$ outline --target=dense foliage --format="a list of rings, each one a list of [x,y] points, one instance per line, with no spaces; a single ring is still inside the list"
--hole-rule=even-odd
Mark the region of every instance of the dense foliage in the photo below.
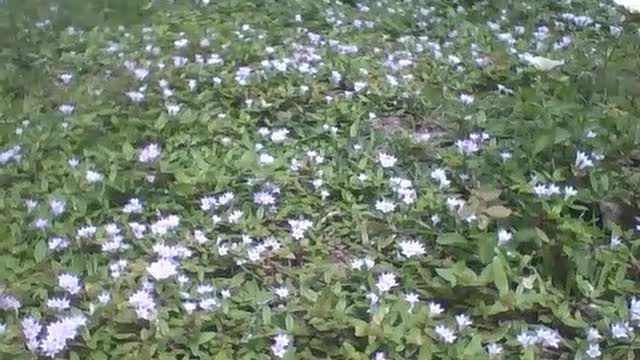
[[[639,348],[640,302],[639,218],[635,198],[640,188],[640,38],[637,19],[629,10],[604,1],[418,1],[216,0],[195,2],[137,1],[4,1],[0,6],[0,359],[321,359],[632,359]]]

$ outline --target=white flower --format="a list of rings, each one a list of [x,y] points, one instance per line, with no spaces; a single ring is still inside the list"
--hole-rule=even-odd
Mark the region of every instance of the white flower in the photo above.
[[[443,339],[445,343],[452,343],[456,340],[457,336],[455,334],[453,329],[451,329],[444,325],[437,325],[435,329],[435,332]]]
[[[459,314],[455,316],[455,318],[456,322],[460,331],[471,325],[472,325],[472,321],[468,315],[464,314]]]
[[[73,168],[74,168],[80,164],[80,160],[76,159],[77,158],[73,158],[68,160],[67,159],[67,164]]]
[[[231,192],[226,192],[222,194],[217,198],[217,204],[221,206],[227,205],[228,204],[234,199],[235,195]]]
[[[240,210],[234,210],[229,214],[227,219],[229,223],[236,224],[234,223],[238,223],[244,214],[244,212]]]
[[[88,170],[85,177],[87,182],[92,183],[100,182],[103,179],[103,175],[97,172],[90,170]]]
[[[189,44],[189,40],[185,38],[182,38],[174,41],[174,45],[176,49],[180,49],[185,47]]]
[[[193,231],[194,240],[195,239],[199,244],[203,244],[205,243],[209,240],[206,236],[202,230],[197,229]]]
[[[290,291],[289,290],[286,286],[281,286],[274,288],[274,291],[277,296],[282,299],[283,299],[289,296]]]
[[[157,243],[153,246],[153,251],[158,254],[160,258],[168,260],[179,258],[183,259],[188,258],[192,255],[192,251],[183,246],[179,245],[172,246],[168,246],[161,242]]]
[[[275,160],[276,159],[272,156],[266,153],[261,153],[258,160],[261,165],[272,165]]]
[[[73,295],[80,293],[81,288],[79,284],[79,279],[77,276],[70,274],[66,273],[58,276],[58,285],[64,289],[68,292]]]
[[[144,235],[145,230],[146,232],[146,225],[137,223],[138,222],[132,222],[128,224],[136,239],[141,239]]]
[[[120,229],[118,225],[114,223],[111,223],[104,226],[106,233],[112,236],[117,235],[119,234],[121,230]]]
[[[379,296],[376,294],[372,292],[366,294],[366,297],[369,301],[371,307],[379,301]]]
[[[428,315],[431,317],[435,317],[443,313],[444,312],[444,308],[439,304],[434,302],[430,302],[428,305]]]
[[[176,264],[172,261],[165,258],[163,258],[151,264],[147,268],[147,272],[157,280],[163,280],[168,278],[177,274]]]
[[[311,228],[313,224],[310,220],[306,219],[289,219],[288,222],[291,228],[290,232],[292,237],[298,240],[303,238],[306,231]]]
[[[86,318],[81,315],[74,315],[76,316],[65,317],[48,325],[45,334],[41,340],[39,347],[43,354],[48,357],[53,358],[60,352],[64,351],[67,342],[75,338],[77,334],[77,329],[86,324]]]
[[[392,288],[398,285],[396,281],[396,277],[394,274],[390,273],[383,273],[378,276],[377,284],[376,282],[376,287],[380,293],[383,293],[388,291]]]
[[[634,297],[631,299],[630,306],[630,310],[631,320],[634,321],[640,320],[640,301]]]
[[[373,268],[375,264],[375,261],[371,258],[368,256],[363,258],[363,261],[366,268],[369,269]]]
[[[27,208],[27,212],[30,212],[34,210],[38,205],[38,201],[32,199],[28,199],[24,201]]]
[[[34,221],[34,227],[38,229],[44,229],[48,227],[49,225],[49,219],[39,218]]]
[[[144,80],[149,74],[149,70],[145,68],[137,68],[133,70],[133,71],[135,78],[140,81]]]
[[[289,133],[289,129],[283,128],[285,129],[277,129],[272,132],[270,137],[272,142],[276,143],[280,143],[286,140]]]
[[[593,162],[585,152],[578,151],[576,154],[575,166],[580,170],[585,169],[591,167],[593,167]]]
[[[412,292],[410,293],[405,294],[405,301],[409,303],[410,306],[409,311],[412,311],[413,307],[414,309],[415,304],[419,302],[419,298],[418,294]]]
[[[360,92],[366,88],[367,87],[367,83],[365,82],[354,82],[354,91],[356,92]]]
[[[536,344],[538,340],[536,336],[532,335],[525,331],[524,331],[518,335],[516,339],[523,347],[528,347]]]
[[[64,213],[66,204],[65,201],[59,200],[52,200],[50,203],[50,208],[52,212],[55,216],[58,216]]]
[[[393,156],[383,152],[379,152],[381,153],[378,153],[378,161],[383,168],[388,168],[392,167],[396,164],[397,160],[397,158]]]
[[[544,71],[548,71],[565,64],[564,60],[559,61],[540,56],[534,56],[530,55],[528,56],[524,56],[524,60],[533,66],[538,70]]]
[[[386,354],[383,352],[377,352],[374,356],[373,360],[387,360]]]
[[[588,357],[594,359],[600,357],[602,353],[601,354],[600,345],[597,343],[591,343],[593,344],[589,344],[589,346],[585,353]]]
[[[393,212],[395,210],[396,206],[392,201],[384,199],[376,201],[375,209],[385,214]]]
[[[615,4],[616,4],[625,8],[629,11],[633,13],[634,12],[640,12],[640,1],[638,0],[613,0]]]
[[[290,340],[288,335],[286,334],[280,334],[274,337],[274,344],[271,346],[271,350],[274,356],[278,358],[283,358],[288,350],[288,348],[290,344]]]
[[[398,243],[400,247],[402,255],[408,258],[415,256],[424,255],[426,251],[424,245],[415,240],[405,240]]]
[[[62,73],[64,74],[60,74],[58,77],[65,85],[70,83],[70,82],[73,78],[73,74],[69,73]]]
[[[512,233],[504,229],[500,229],[498,232],[498,245],[501,246],[502,246],[508,243],[512,238]]]
[[[364,260],[360,259],[353,259],[351,264],[351,268],[355,270],[360,270],[364,265]]]
[[[37,338],[41,331],[42,331],[42,327],[41,323],[37,320],[31,317],[27,317],[22,320],[21,323],[23,334],[27,341],[27,346],[30,351],[36,351],[38,347],[38,343]]]
[[[564,199],[565,201],[569,199],[571,197],[573,197],[577,195],[577,192],[574,187],[570,186],[565,186],[564,189]]]
[[[168,115],[173,116],[177,115],[180,111],[182,106],[181,104],[166,104],[165,107],[167,111]]]
[[[66,309],[70,308],[70,303],[69,299],[65,298],[53,298],[47,300],[47,307],[58,311],[66,310]]]
[[[180,223],[180,218],[176,215],[168,215],[170,216],[163,217],[151,225],[151,232],[155,235],[159,235],[161,236],[178,227]]]
[[[462,103],[466,105],[472,104],[473,103],[475,99],[473,95],[465,94],[460,94],[459,98]]]
[[[629,338],[629,334],[632,333],[633,329],[630,326],[628,322],[619,322],[611,325],[611,334],[613,338]]]
[[[148,163],[153,161],[159,157],[161,153],[161,152],[160,148],[158,144],[153,143],[146,146],[141,150],[138,156],[138,161],[142,163]]]
[[[190,91],[194,91],[196,89],[198,82],[197,80],[193,79],[189,79],[188,82],[188,86]]]
[[[231,297],[231,293],[229,289],[221,289],[220,292],[221,297],[224,299],[230,298]]]
[[[614,249],[620,246],[622,243],[620,236],[615,234],[612,234],[610,238],[610,248]]]
[[[557,331],[545,328],[541,328],[536,331],[536,336],[538,341],[541,342],[544,347],[553,348],[558,349],[559,345],[562,340],[560,336]]]
[[[522,280],[522,285],[525,289],[530,290],[533,288],[535,280],[536,280],[536,276],[535,274],[527,277],[523,277]]]
[[[75,108],[75,106],[68,104],[64,104],[59,106],[59,111],[66,115],[68,115],[74,112]]]
[[[193,313],[194,309],[195,311],[198,305],[192,302],[184,302],[183,305],[184,308],[187,313],[189,314]]]
[[[444,189],[450,186],[451,181],[447,178],[445,170],[441,168],[437,168],[432,171],[430,175],[431,178],[438,181],[440,189]]]
[[[143,208],[142,204],[138,198],[130,198],[128,202],[123,208],[123,212],[128,214],[133,213],[142,213],[143,209]]]
[[[200,301],[198,305],[199,305],[201,309],[206,310],[212,310],[218,306],[219,302],[216,298],[210,297],[209,298],[205,298]]]
[[[501,345],[494,343],[489,343],[486,348],[490,358],[494,358],[498,356],[503,352],[503,348]]]
[[[128,265],[128,261],[124,259],[121,259],[111,264],[109,266],[112,278],[119,278]]]
[[[590,342],[597,342],[603,338],[597,329],[592,327],[593,328],[589,328],[587,332],[587,340]]]
[[[106,304],[110,301],[111,297],[110,293],[107,291],[102,291],[98,296],[98,300],[100,303],[100,304],[104,305]]]
[[[155,318],[156,314],[155,303],[153,298],[149,292],[145,289],[141,289],[136,292],[129,297],[128,302],[130,306],[134,307],[134,308],[139,319],[151,320]]]
[[[137,91],[129,91],[124,94],[134,103],[139,103],[143,101],[145,97],[145,95],[143,92]]]
[[[552,183],[550,184],[538,184],[534,186],[534,192],[538,197],[543,198],[558,194],[561,192],[560,187]]]
[[[623,32],[623,28],[619,26],[615,26],[611,25],[609,27],[611,35],[617,37]]]
[[[59,237],[53,237],[48,240],[48,246],[50,250],[55,251],[61,250],[67,248],[69,245],[69,241],[63,238]]]
[[[270,192],[262,191],[260,192],[256,192],[254,195],[254,203],[264,206],[270,206],[275,204],[275,198]]]

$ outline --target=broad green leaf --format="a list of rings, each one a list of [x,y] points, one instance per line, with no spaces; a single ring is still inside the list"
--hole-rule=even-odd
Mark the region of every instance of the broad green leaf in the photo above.
[[[492,263],[492,269],[494,281],[495,285],[498,290],[501,297],[506,295],[509,291],[509,284],[507,276],[505,270],[505,266],[502,260],[497,256],[495,256]]]
[[[499,206],[492,206],[486,209],[485,208],[485,213],[490,216],[490,217],[499,219],[506,218],[510,216],[512,212],[512,210],[506,207],[498,205]]]

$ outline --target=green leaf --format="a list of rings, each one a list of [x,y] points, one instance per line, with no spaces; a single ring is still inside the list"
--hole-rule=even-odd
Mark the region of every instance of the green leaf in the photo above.
[[[466,239],[459,234],[457,233],[445,233],[439,235],[436,241],[438,244],[443,245],[465,244],[467,243]]]
[[[475,196],[476,196],[481,199],[485,202],[490,202],[494,201],[498,199],[501,193],[501,190],[483,189],[477,189],[472,192]]]
[[[287,332],[292,333],[294,332],[294,328],[295,324],[294,319],[292,315],[288,313],[285,318],[285,327],[287,331]]]
[[[48,247],[46,242],[44,240],[40,240],[36,245],[35,249],[34,250],[34,258],[36,262],[40,262],[46,258],[47,252]]]
[[[262,321],[265,326],[271,325],[271,308],[268,306],[264,306],[262,309]]]
[[[509,217],[511,215],[512,211],[512,210],[504,206],[498,205],[496,206],[492,206],[486,209],[485,208],[485,213],[491,217],[492,218],[500,219]]]
[[[475,335],[471,340],[467,346],[465,348],[463,352],[463,357],[466,358],[476,358],[482,354],[484,354],[484,350],[482,346],[482,337],[479,335]]]
[[[228,350],[224,350],[222,351],[217,353],[214,359],[215,360],[231,360],[233,359],[232,356]]]
[[[425,335],[423,342],[422,346],[421,346],[419,351],[418,360],[431,360],[432,358],[432,349],[433,345],[430,338],[426,336]]]
[[[501,297],[506,295],[509,291],[509,285],[507,276],[505,271],[505,267],[501,259],[497,256],[495,256],[492,263],[492,268],[494,283],[499,292]]]
[[[108,359],[107,355],[100,351],[96,351],[91,353],[91,359],[94,360],[108,360]]]
[[[555,139],[554,143],[557,144],[562,143],[566,141],[571,139],[571,134],[568,130],[561,128],[556,128],[555,131]]]
[[[548,134],[542,134],[544,135],[537,136],[536,140],[534,144],[533,153],[534,156],[545,150],[551,146],[553,142],[553,138]]]
[[[210,342],[213,339],[217,336],[217,333],[213,332],[202,332],[198,337],[197,344],[199,345]]]
[[[496,245],[497,241],[494,236],[483,236],[477,241],[478,245],[478,254],[482,263],[486,265],[490,263],[492,260]]]
[[[384,319],[384,317],[388,314],[390,310],[389,306],[380,306],[375,313],[372,319],[372,322],[377,325],[381,324]]]
[[[437,268],[435,270],[438,275],[446,280],[450,283],[452,287],[455,287],[457,283],[457,279],[454,270],[450,268]]]
[[[537,227],[535,229],[536,236],[545,243],[550,243],[550,239],[549,238],[543,230]]]
[[[367,333],[368,323],[359,319],[351,319],[352,324],[353,322],[354,329],[354,333],[356,337],[362,337],[366,336]]]
[[[318,299],[318,294],[309,288],[303,287],[301,289],[301,294],[302,296],[310,301],[315,303]]]

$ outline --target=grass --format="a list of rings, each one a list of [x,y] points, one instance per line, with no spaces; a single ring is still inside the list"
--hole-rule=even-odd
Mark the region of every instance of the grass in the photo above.
[[[121,359],[553,359],[632,359],[640,344],[636,335],[640,311],[638,218],[640,117],[639,98],[640,41],[637,18],[611,3],[538,1],[389,1],[371,2],[218,0],[210,3],[111,1],[3,1],[0,10],[0,132],[0,358]]]

